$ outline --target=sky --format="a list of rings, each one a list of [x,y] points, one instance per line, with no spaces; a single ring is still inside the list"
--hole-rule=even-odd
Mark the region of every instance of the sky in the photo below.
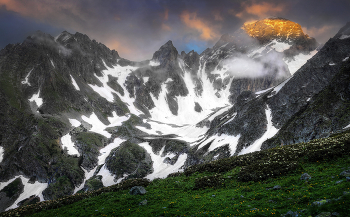
[[[285,18],[300,24],[304,32],[314,38],[320,43],[324,43],[338,32],[340,28],[350,21],[349,11],[350,7],[350,0],[267,0],[261,1],[253,0],[123,0],[39,0],[0,0],[0,50],[10,43],[20,43],[28,36],[38,30],[56,36],[65,30],[71,33],[80,32],[118,52],[121,57],[136,61],[151,59],[154,52],[170,39],[179,52],[183,51],[187,52],[194,50],[199,53],[209,47],[213,47],[223,34],[229,34],[240,28],[244,22],[262,19],[273,16]]]

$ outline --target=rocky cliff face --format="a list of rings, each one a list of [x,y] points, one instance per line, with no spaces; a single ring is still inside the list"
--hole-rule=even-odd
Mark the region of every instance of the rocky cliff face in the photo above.
[[[316,138],[321,138],[326,137],[335,132],[344,129],[350,122],[348,98],[349,59],[350,41],[347,36],[349,28],[349,22],[345,27],[341,29],[337,35],[329,40],[316,55],[312,58],[291,77],[276,87],[260,92],[244,92],[239,95],[236,103],[230,110],[218,116],[212,121],[207,135],[207,139],[202,142],[203,145],[209,140],[217,141],[218,138],[229,135],[233,137],[226,142],[236,148],[231,154],[241,154],[253,151],[275,147],[281,145],[287,145],[302,142],[306,142]]]
[[[314,40],[303,33],[294,22],[278,19],[271,19],[244,26],[231,35],[225,35],[212,47],[199,54],[194,51],[179,53],[170,40],[154,53],[151,60],[134,62],[121,58],[116,52],[80,33],[72,34],[65,31],[55,38],[40,31],[29,37],[21,44],[9,45],[0,52],[0,150],[3,154],[0,163],[0,192],[10,179],[16,177],[24,184],[38,190],[32,193],[43,199],[52,199],[100,186],[108,186],[127,178],[140,177],[154,178],[163,177],[192,165],[256,150],[265,141],[263,148],[268,148],[280,143],[286,144],[318,137],[339,129],[348,121],[347,116],[338,109],[346,112],[346,82],[340,83],[341,78],[347,79],[347,69],[342,69],[349,50],[346,26],[292,77],[292,69],[298,67],[292,58],[310,58],[315,52],[316,44]],[[341,94],[333,104],[336,108],[328,110],[327,117],[332,121],[335,117],[343,119],[318,129],[311,127],[297,135],[306,120],[316,123],[311,117],[324,120],[325,115],[304,113],[306,107],[316,102],[313,112],[323,97],[316,98],[327,87],[331,88],[325,95],[335,92]],[[12,207],[25,199],[20,193],[11,199]],[[254,34],[259,29],[263,35]]]

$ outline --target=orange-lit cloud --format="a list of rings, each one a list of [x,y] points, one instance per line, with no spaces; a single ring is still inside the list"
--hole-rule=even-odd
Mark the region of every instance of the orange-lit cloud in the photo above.
[[[269,16],[272,16],[280,14],[285,10],[285,5],[283,4],[279,4],[277,5],[266,2],[249,4],[243,1],[242,6],[244,10],[240,12],[235,14],[236,17],[243,19],[245,19],[252,16],[260,18],[265,18]]]
[[[214,30],[214,28],[210,26],[203,21],[199,18],[198,18],[196,13],[189,13],[188,11],[184,11],[180,16],[183,23],[184,21],[185,25],[191,28],[195,29],[201,33],[200,37],[205,40],[211,40],[217,38],[218,36]]]
[[[126,55],[129,55],[134,51],[126,46],[123,46],[122,43],[119,42],[115,40],[111,40],[106,43],[106,46],[112,50],[112,49],[116,50],[119,54],[119,56],[121,52],[122,53]]]

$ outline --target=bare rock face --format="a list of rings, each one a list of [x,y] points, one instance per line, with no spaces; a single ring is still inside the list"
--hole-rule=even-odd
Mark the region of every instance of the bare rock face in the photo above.
[[[22,182],[21,178],[17,178],[5,187],[0,191],[0,212],[6,211],[5,210],[5,209],[14,203],[23,191],[24,190],[24,186]]]
[[[123,143],[117,148],[112,150],[106,160],[106,166],[111,173],[115,175],[115,179],[123,178],[125,174],[130,178],[140,178],[145,176],[153,171],[152,164],[153,163],[150,155],[145,149],[138,145],[127,141]]]

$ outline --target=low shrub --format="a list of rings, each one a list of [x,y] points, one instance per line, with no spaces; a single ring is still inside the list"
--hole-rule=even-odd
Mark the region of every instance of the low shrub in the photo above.
[[[281,162],[275,161],[273,162],[261,162],[247,166],[241,168],[241,170],[238,174],[237,180],[246,182],[249,181],[258,181],[265,180],[269,178],[274,177],[281,176],[286,174],[297,169],[299,164],[295,161],[289,161]]]
[[[216,174],[212,176],[205,176],[200,178],[196,178],[195,181],[195,185],[194,189],[202,189],[212,187],[216,188],[217,187],[221,187],[225,185],[224,181],[225,181],[221,176],[221,175]]]

